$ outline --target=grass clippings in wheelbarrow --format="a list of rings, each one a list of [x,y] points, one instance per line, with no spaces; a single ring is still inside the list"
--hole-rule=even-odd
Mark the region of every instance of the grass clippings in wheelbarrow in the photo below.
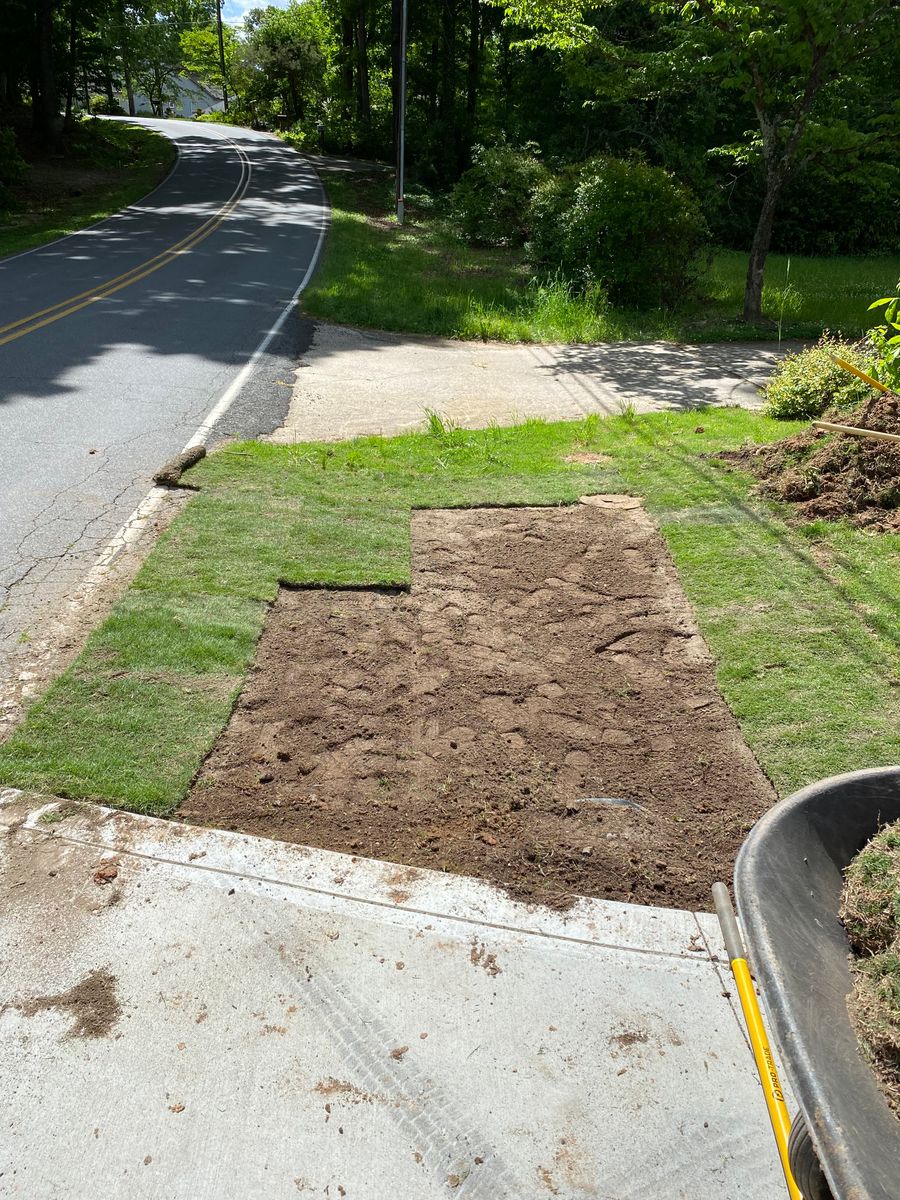
[[[900,822],[882,829],[863,849],[847,870],[841,913],[854,953],[852,965],[855,987],[848,1005],[864,1056],[871,1065],[889,1105],[900,1120]]]

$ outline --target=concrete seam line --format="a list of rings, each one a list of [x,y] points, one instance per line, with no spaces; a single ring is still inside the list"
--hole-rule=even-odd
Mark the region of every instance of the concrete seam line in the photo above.
[[[108,842],[100,838],[81,837],[62,831],[58,833],[41,830],[27,819],[22,829],[36,837],[63,841],[68,845],[83,847],[111,853],[123,858],[176,867],[203,875],[222,876],[242,882],[292,891],[303,892],[350,904],[361,904],[391,912],[403,913],[413,917],[425,917],[543,940],[563,942],[574,945],[673,960],[692,967],[716,967],[709,952],[693,954],[676,950],[629,945],[594,937],[585,937],[558,931],[548,931],[481,916],[398,903],[370,895],[361,890],[356,892],[343,892],[306,883],[219,865],[185,861],[162,853],[116,844],[115,836]],[[65,802],[56,799],[34,811],[35,816]],[[108,809],[109,816],[132,815],[128,810]],[[198,828],[201,833],[216,833],[225,831]],[[691,910],[668,910],[695,916]],[[167,824],[166,818],[149,818]],[[480,881],[477,877],[460,877]]]

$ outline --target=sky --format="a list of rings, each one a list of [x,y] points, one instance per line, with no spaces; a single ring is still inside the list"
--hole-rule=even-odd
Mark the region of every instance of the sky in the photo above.
[[[223,21],[230,25],[242,25],[245,14],[253,8],[264,8],[269,6],[283,8],[288,7],[288,0],[224,0],[222,7]]]

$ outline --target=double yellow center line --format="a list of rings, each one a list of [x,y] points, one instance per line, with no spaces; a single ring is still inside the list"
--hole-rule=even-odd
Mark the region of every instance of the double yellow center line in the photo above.
[[[195,247],[217,229],[242,200],[249,186],[252,171],[249,157],[240,146],[228,139],[236,151],[241,165],[240,178],[233,192],[221,207],[197,229],[170,247],[128,271],[49,307],[0,327],[0,346],[4,345],[68,316],[145,278]]]

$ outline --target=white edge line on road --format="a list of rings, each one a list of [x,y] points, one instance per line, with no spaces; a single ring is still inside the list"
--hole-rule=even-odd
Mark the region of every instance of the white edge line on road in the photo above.
[[[205,445],[216,423],[227,413],[271,343],[280,332],[295,307],[300,296],[305,289],[317,265],[329,223],[326,196],[320,179],[311,164],[307,164],[319,183],[323,204],[323,219],[320,225],[318,239],[311,259],[303,278],[289,301],[240,372],[186,444],[184,450],[196,445]]]
[[[318,238],[310,263],[293,295],[246,363],[184,447],[185,451],[195,445],[205,445],[216,424],[229,410],[247,382],[260,359],[280,332],[295,307],[300,296],[307,286],[318,263],[326,234],[330,223],[327,196],[318,173],[309,161],[304,161],[318,183],[323,206]],[[84,585],[87,591],[103,582],[120,553],[136,541],[147,527],[168,494],[168,488],[153,486],[125,522],[109,541],[85,577]]]

